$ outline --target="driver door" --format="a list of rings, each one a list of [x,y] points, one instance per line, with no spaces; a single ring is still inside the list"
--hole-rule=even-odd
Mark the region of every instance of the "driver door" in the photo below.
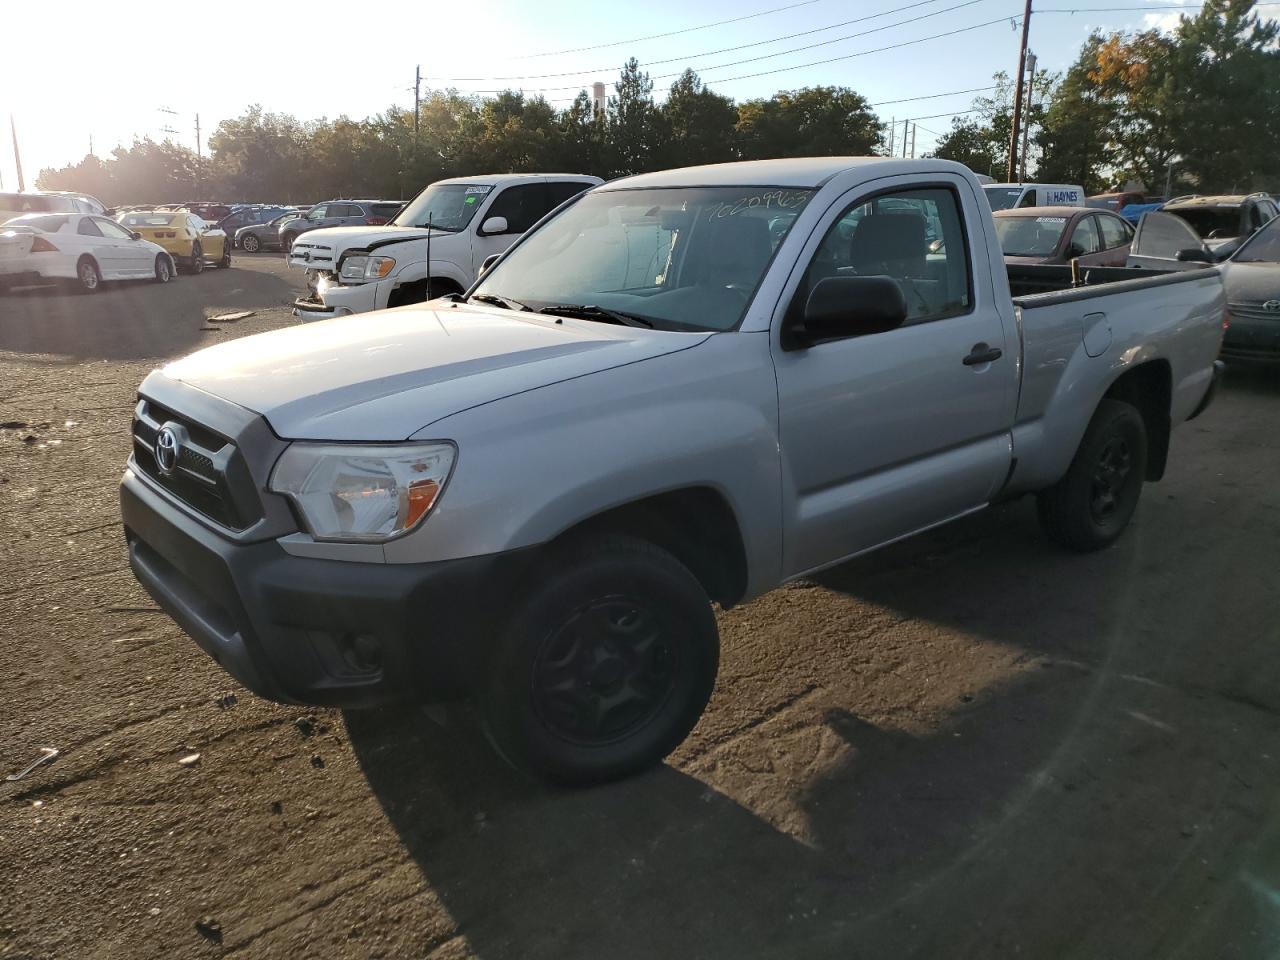
[[[1015,405],[1019,347],[1008,294],[1001,300],[991,283],[981,200],[960,177],[940,175],[934,185],[922,189],[917,178],[886,178],[871,192],[864,186],[840,199],[827,213],[803,254],[804,274],[794,278],[775,317],[772,344],[779,397],[779,424],[785,493],[784,575],[797,576],[986,505],[1002,485],[1011,463],[1010,433]],[[893,330],[787,349],[780,329],[796,321],[810,290],[825,276],[888,275],[902,287],[910,310],[906,322]],[[930,243],[929,228],[942,235]]]
[[[154,269],[154,256],[140,241],[133,238],[132,232],[112,221],[104,218],[94,218],[95,223],[113,250],[118,271],[123,275],[135,277],[152,275]]]

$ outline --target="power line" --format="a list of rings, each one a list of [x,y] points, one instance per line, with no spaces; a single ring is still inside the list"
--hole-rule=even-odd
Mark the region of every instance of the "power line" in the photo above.
[[[917,2],[825,26],[735,46],[659,60],[644,60],[645,67],[656,66],[703,57],[708,57],[811,35],[839,28],[916,8],[938,2],[938,0],[917,0]],[[490,77],[437,77],[423,78],[439,82],[454,82],[463,83],[550,79],[600,73],[616,69],[616,64],[608,66],[536,75],[521,75]],[[968,2],[926,15],[932,17],[982,0],[970,0]],[[866,34],[859,33],[825,42],[832,43]],[[804,50],[812,47],[801,47],[795,49]],[[908,19],[902,23],[916,22]]]
[[[836,62],[950,36],[1000,23],[1018,24],[1021,18],[1004,16],[978,24],[918,39],[846,55],[730,78],[723,78],[713,81],[720,84]],[[694,69],[700,74],[710,71],[729,68],[819,47],[910,23],[978,2],[982,0],[968,0],[954,7],[839,38],[766,55]],[[545,87],[533,88],[539,92],[562,92],[582,89],[581,84],[561,87]],[[469,94],[490,94],[508,92],[504,89],[487,89],[481,90],[463,91]],[[654,81],[677,78],[681,72],[649,77]]]
[[[1189,12],[1203,9],[1204,4],[1186,5],[1155,5],[1103,7],[1061,8],[1036,8],[1035,13],[1067,13],[1104,12],[1177,10]],[[1280,2],[1255,3],[1255,7],[1265,7],[1280,6]]]
[[[930,99],[934,99],[963,94],[989,91],[998,89],[998,84],[990,86],[933,94],[867,104],[871,106],[882,106]]]
[[[798,2],[747,15],[662,33],[595,45],[519,56],[510,58],[516,60],[530,59],[603,49],[669,37],[740,22],[817,3],[821,0],[803,0]]]

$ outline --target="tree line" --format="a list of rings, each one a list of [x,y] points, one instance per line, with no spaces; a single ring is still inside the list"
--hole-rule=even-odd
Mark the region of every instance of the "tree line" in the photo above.
[[[708,89],[691,69],[677,79],[659,104],[649,75],[632,58],[626,62],[602,111],[584,91],[561,110],[542,98],[511,90],[487,100],[449,90],[429,92],[415,113],[395,106],[368,119],[301,120],[255,106],[216,127],[205,158],[181,145],[144,139],[66,167],[40,171],[40,188],[86,191],[111,204],[158,202],[199,198],[305,203],[336,196],[404,198],[442,177],[513,171],[586,172],[607,178],[665,168],[740,159],[885,153],[887,128],[862,95],[844,86],[816,86],[739,102]],[[1090,193],[1136,180],[1157,193],[1168,179],[1175,192],[1280,188],[1280,24],[1257,16],[1254,0],[1209,0],[1194,17],[1182,17],[1175,30],[1093,34],[1064,74],[1036,73],[1027,117],[1032,130],[1028,178],[1084,184]],[[1010,135],[1013,85],[1005,74],[996,74],[992,94],[981,98],[940,137],[933,153],[1003,180]]]

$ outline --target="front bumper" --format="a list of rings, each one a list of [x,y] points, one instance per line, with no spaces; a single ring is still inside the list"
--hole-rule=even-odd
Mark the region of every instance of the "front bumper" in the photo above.
[[[1230,325],[1225,333],[1220,355],[1225,358],[1237,360],[1280,361],[1280,318],[1274,321],[1258,321],[1243,319],[1233,316]]]
[[[410,696],[442,698],[465,692],[484,658],[485,641],[496,633],[499,603],[529,563],[525,552],[425,564],[384,564],[300,557],[286,552],[275,540],[253,543],[232,542],[184,512],[133,470],[126,470],[121,487],[121,511],[132,571],[156,603],[229,673],[256,694],[279,702],[337,706],[368,706]]]
[[[296,299],[293,305],[293,315],[305,321],[320,320],[378,310],[378,281],[355,285],[342,285],[331,283],[307,297]]]

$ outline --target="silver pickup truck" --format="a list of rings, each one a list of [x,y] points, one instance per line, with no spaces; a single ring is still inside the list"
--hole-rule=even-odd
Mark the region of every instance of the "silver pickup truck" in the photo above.
[[[1091,285],[1065,268],[1041,268],[1013,285],[1049,291],[1013,300],[989,209],[976,178],[962,165],[935,160],[821,158],[732,164],[645,174],[595,187],[533,228],[463,295],[218,344],[152,373],[141,386],[121,500],[132,570],[151,595],[224,668],[252,690],[278,701],[358,707],[400,697],[474,696],[492,742],[513,764],[563,783],[618,778],[662,760],[693,728],[712,693],[720,650],[713,607],[739,604],[786,582],[1019,494],[1035,493],[1046,531],[1067,548],[1092,551],[1114,541],[1132,517],[1144,482],[1162,477],[1172,428],[1205,408],[1213,392],[1225,305],[1219,273],[1210,268]]]

